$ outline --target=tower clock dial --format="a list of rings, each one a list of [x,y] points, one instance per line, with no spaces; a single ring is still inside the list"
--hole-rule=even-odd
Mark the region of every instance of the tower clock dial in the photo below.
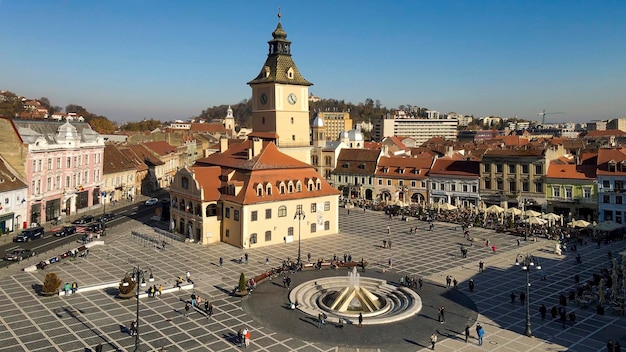
[[[297,101],[297,97],[294,93],[290,93],[287,97],[287,100],[289,104],[294,105]]]
[[[260,97],[260,101],[262,105],[265,105],[267,103],[268,99],[268,98],[266,93],[262,93]]]

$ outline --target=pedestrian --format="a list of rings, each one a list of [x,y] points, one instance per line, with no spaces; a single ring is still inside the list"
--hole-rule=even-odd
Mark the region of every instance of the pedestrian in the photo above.
[[[442,305],[439,309],[438,315],[438,319],[441,325],[445,323],[445,309]]]
[[[209,301],[207,300],[205,300],[204,305],[205,315],[207,318],[208,320],[209,316]]]
[[[520,302],[523,306],[525,303],[526,296],[524,292],[522,291],[519,296]]]
[[[185,317],[188,317],[190,308],[191,308],[191,305],[187,302],[186,301],[185,308]]]
[[[392,243],[390,238],[387,242],[389,242],[387,244],[389,249],[391,249],[391,245]]]
[[[575,323],[576,319],[576,315],[574,311],[573,311],[569,313],[569,319],[573,326]]]
[[[78,285],[76,281],[75,281],[71,284],[71,288],[72,294],[75,294],[77,292],[78,286]]]
[[[470,336],[470,328],[469,324],[466,324],[465,331],[465,342],[467,343]]]
[[[358,327],[362,327],[363,319],[362,313],[359,313],[358,320]]]
[[[481,274],[484,270],[484,263],[485,262],[481,261],[479,263],[479,272],[481,272]]]
[[[239,331],[237,333],[237,337],[238,347],[243,347],[243,342],[244,336],[243,329],[239,329]]]
[[[567,315],[566,311],[564,307],[560,307],[559,310],[560,319],[562,323],[562,327],[565,328],[565,326],[567,319]]]
[[[249,347],[250,345],[251,333],[249,329],[245,328],[244,338],[245,344],[245,348]]]
[[[266,257],[265,264],[268,265],[269,263],[269,257]]]
[[[423,285],[423,280],[424,279],[420,278],[418,280],[419,289],[421,290]]]
[[[470,279],[469,282],[469,289],[471,293],[473,293],[474,287],[474,283],[473,279]]]
[[[65,296],[68,296],[70,293],[71,289],[71,285],[68,283],[67,282],[64,286]]]
[[[545,281],[546,279],[546,274],[544,270],[541,270],[540,275],[541,278],[540,279],[541,281]]]
[[[607,343],[607,351],[610,352],[614,352],[614,344],[612,340],[609,340]]]
[[[493,253],[496,253],[497,248],[494,244],[491,248]]]
[[[553,306],[550,311],[551,315],[551,316],[553,320],[557,318],[558,311],[556,307],[557,306]]]
[[[431,346],[431,350],[433,350],[435,349],[435,345],[437,341],[437,336],[436,332],[433,332],[430,337]]]
[[[453,279],[453,289],[456,290],[457,290],[458,281],[457,281],[455,277]]]
[[[387,234],[390,234],[390,226],[387,226]]]
[[[516,296],[514,292],[512,292],[510,296],[511,300],[511,304],[515,304],[515,302]]]
[[[245,260],[245,264],[248,264],[249,262],[249,257],[248,253],[245,253],[244,256]]]
[[[392,258],[389,258],[388,261],[388,265],[391,270],[393,262]]]
[[[383,248],[387,248],[387,241],[385,240],[381,241],[383,242]]]
[[[619,341],[616,341],[614,348],[614,352],[621,352],[621,346]]]
[[[310,252],[308,253],[307,254],[307,261],[310,262],[311,260],[311,256]]]
[[[539,309],[539,310],[542,320],[546,320],[545,319],[547,312],[547,307],[543,304],[542,303]]]
[[[208,317],[211,318],[213,314],[214,310],[214,306],[211,302],[209,305],[208,312]]]
[[[137,335],[138,330],[138,326],[136,321],[132,321],[130,325],[130,335],[133,336]]]
[[[223,265],[223,259],[221,256],[219,259],[219,266],[222,267]]]
[[[158,295],[160,296],[162,295],[163,287],[161,283],[158,288]]]
[[[446,288],[450,288],[451,286],[452,279],[451,276],[447,275],[446,278]]]
[[[431,222],[429,226],[429,230],[432,231],[434,230],[434,224]]]
[[[574,277],[575,282],[576,286],[578,286],[580,281],[580,278],[578,274],[577,273]]]
[[[191,276],[190,271],[187,271],[186,274],[186,279],[189,284],[191,281]]]
[[[150,287],[149,291],[149,295],[152,299],[153,298],[156,296],[156,285],[155,285],[151,287]]]
[[[482,347],[484,334],[485,333],[483,328],[479,323],[476,328],[478,341],[478,345]]]
[[[320,328],[320,330],[323,326],[323,316],[321,311],[318,315],[318,328]]]
[[[196,292],[192,293],[190,297],[191,299],[191,305],[192,307],[196,307],[197,305],[197,297],[195,293]]]

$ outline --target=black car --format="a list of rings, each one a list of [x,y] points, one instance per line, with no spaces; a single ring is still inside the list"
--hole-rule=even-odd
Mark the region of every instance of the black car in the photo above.
[[[97,232],[103,229],[103,227],[102,223],[97,222],[84,227],[85,231],[93,232]]]
[[[32,250],[28,249],[23,249],[19,248],[7,253],[4,259],[10,261],[20,261],[26,258],[28,258],[36,255],[36,252]]]
[[[44,228],[42,227],[31,227],[33,228],[28,228],[23,230],[20,234],[13,238],[13,242],[28,242],[31,240],[39,238],[44,238]]]
[[[98,222],[107,222],[111,221],[115,219],[115,215],[111,213],[107,213],[105,214],[104,214],[98,218]]]
[[[65,226],[57,231],[53,234],[57,237],[63,237],[71,235],[75,233],[76,231],[76,227],[74,226]]]
[[[81,225],[88,224],[94,221],[94,216],[89,215],[85,215],[81,217],[73,221],[72,220],[72,224],[77,225]]]

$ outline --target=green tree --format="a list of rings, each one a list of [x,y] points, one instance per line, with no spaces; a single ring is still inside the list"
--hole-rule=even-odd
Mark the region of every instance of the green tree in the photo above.
[[[244,273],[242,272],[240,275],[238,288],[239,292],[245,292],[246,290],[246,281]]]

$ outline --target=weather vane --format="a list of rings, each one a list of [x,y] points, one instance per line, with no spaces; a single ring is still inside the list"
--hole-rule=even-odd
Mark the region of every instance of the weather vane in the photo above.
[[[281,15],[280,8],[280,7],[278,7],[278,15],[277,13],[278,19],[279,24],[280,22]]]

